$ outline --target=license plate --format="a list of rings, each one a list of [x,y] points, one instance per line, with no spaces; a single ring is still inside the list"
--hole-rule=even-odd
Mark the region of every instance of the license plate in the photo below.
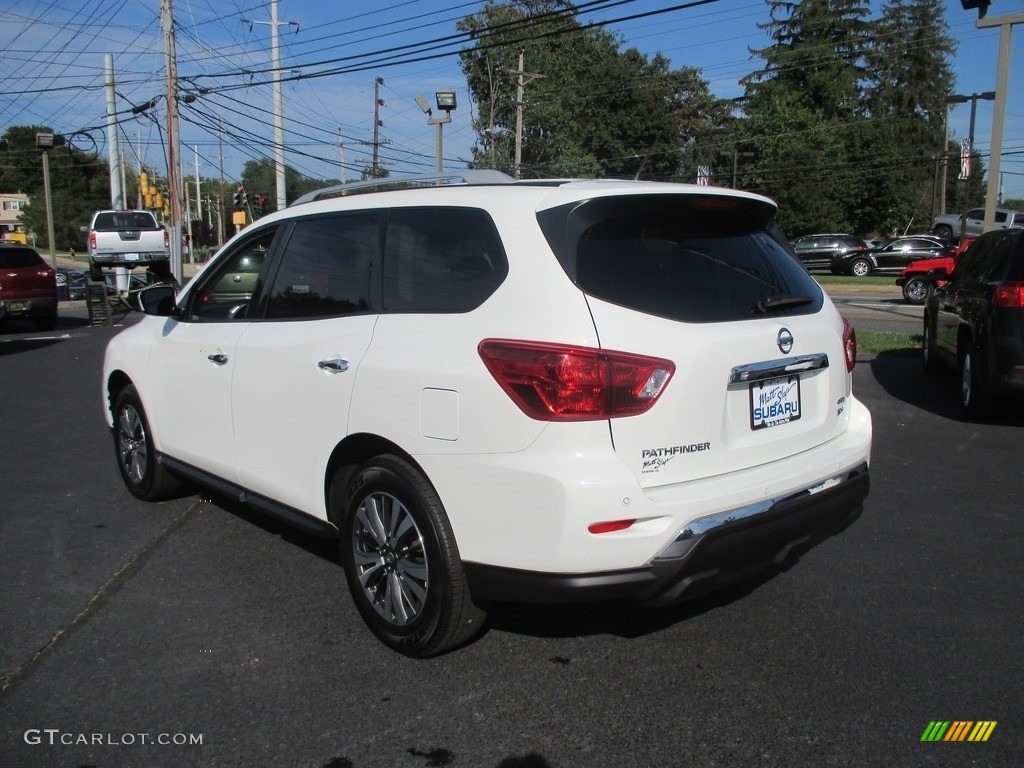
[[[127,253],[123,255],[126,261],[136,261],[140,259],[140,253]]]
[[[801,414],[800,381],[798,375],[793,375],[752,383],[750,387],[750,422],[752,431],[782,425],[799,419]]]
[[[6,306],[9,312],[22,312],[27,310],[30,305],[26,302],[7,302]]]

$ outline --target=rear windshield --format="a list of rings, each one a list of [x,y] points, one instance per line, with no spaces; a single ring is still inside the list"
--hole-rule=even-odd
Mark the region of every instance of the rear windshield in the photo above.
[[[126,230],[155,229],[159,228],[151,214],[145,212],[125,211],[99,213],[97,214],[93,228],[99,230]]]
[[[547,239],[568,274],[582,291],[592,296],[649,314],[689,323],[725,322],[773,316],[819,312],[823,302],[823,292],[784,243],[774,223],[774,208],[766,203],[740,198],[694,195],[652,195],[596,199],[541,212],[537,217]]]
[[[0,249],[0,268],[19,268],[28,267],[45,266],[45,263],[37,252],[29,248],[9,248],[5,247]]]

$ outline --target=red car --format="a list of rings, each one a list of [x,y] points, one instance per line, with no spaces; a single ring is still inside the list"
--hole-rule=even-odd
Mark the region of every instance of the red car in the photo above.
[[[56,273],[33,248],[21,245],[0,244],[0,323],[11,317],[25,317],[33,320],[41,330],[52,330],[57,324],[57,300]]]
[[[934,278],[929,279],[927,275],[932,270],[940,270],[947,275],[951,273],[959,257],[974,238],[964,238],[955,251],[952,256],[918,260],[905,267],[895,282],[902,287],[903,297],[908,303],[922,305],[927,297],[929,288],[932,284],[939,285],[944,284],[944,280]]]

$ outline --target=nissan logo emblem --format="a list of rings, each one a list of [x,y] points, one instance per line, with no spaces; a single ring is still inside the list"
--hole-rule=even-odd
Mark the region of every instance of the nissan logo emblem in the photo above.
[[[794,338],[791,332],[786,328],[784,327],[779,330],[777,337],[777,346],[783,354],[787,354],[792,350],[794,342]]]

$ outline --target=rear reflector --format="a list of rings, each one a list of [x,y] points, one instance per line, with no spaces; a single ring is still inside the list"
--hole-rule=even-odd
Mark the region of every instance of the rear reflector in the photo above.
[[[855,330],[853,326],[849,321],[844,319],[843,336],[843,342],[847,371],[851,373],[856,363],[857,351],[857,344]]]
[[[624,530],[632,526],[636,521],[634,518],[625,520],[609,521],[591,524],[588,528],[588,531],[593,534],[600,534]]]
[[[548,421],[572,421],[597,420],[639,414],[652,408],[676,369],[669,360],[593,348],[536,342],[488,339],[479,343],[478,352],[492,376],[518,407],[531,418]]]

